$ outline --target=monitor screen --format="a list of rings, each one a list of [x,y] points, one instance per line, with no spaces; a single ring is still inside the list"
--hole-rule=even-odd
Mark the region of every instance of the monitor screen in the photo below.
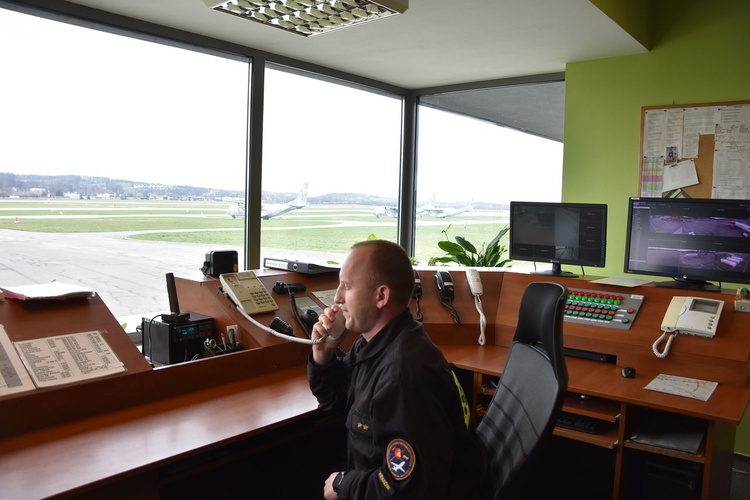
[[[509,259],[514,260],[552,263],[552,270],[537,273],[573,277],[576,275],[561,270],[561,264],[584,266],[605,267],[606,249],[607,204],[528,202],[511,201],[510,206],[510,232]]]
[[[750,201],[744,200],[666,198],[631,198],[629,202],[624,272],[667,277],[674,281],[658,282],[656,286],[669,286],[692,289],[717,290],[721,288],[708,281],[740,283],[750,283]]]

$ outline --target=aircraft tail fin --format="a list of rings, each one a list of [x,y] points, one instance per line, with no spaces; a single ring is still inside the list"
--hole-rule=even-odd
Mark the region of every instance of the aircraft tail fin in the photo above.
[[[291,202],[291,205],[299,207],[305,206],[307,205],[307,201],[308,183],[304,183],[296,198]]]

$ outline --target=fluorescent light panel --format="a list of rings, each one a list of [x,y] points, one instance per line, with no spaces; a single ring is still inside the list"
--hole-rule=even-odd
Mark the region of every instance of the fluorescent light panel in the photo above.
[[[304,36],[312,36],[373,20],[380,19],[405,12],[408,7],[408,0],[276,0],[272,1],[262,0],[231,0],[225,1],[203,0],[204,4],[209,8]]]

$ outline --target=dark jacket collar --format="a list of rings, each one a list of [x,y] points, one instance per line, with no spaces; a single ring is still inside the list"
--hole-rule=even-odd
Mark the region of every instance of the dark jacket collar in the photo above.
[[[355,342],[351,349],[349,359],[352,365],[356,364],[377,356],[392,343],[393,339],[405,330],[410,328],[414,320],[408,307],[403,312],[396,316],[385,326],[368,342],[365,338],[360,335]]]

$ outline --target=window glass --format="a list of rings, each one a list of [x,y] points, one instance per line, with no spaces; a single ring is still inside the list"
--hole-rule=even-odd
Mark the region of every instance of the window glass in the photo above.
[[[245,180],[249,62],[122,36],[0,9],[0,69],[0,135],[3,139],[0,162],[0,286],[46,283],[55,280],[94,288],[117,317],[169,311],[165,274],[172,271],[177,277],[198,278],[208,250],[236,249],[243,260],[243,222],[226,215],[231,202],[243,196]]]
[[[401,99],[274,68],[266,70],[265,87],[262,189],[263,197],[261,239],[261,265],[264,257],[319,262],[340,262],[352,244],[372,236],[397,241],[396,210],[399,192],[401,129]],[[306,199],[296,199],[306,191]]]
[[[563,143],[497,125],[491,122],[426,106],[419,106],[418,118],[417,187],[417,213],[415,235],[415,258],[426,265],[431,257],[441,257],[446,255],[436,244],[447,238],[454,242],[456,236],[464,237],[481,251],[508,223],[509,201],[514,200],[561,201]],[[503,241],[507,247],[507,234]]]

